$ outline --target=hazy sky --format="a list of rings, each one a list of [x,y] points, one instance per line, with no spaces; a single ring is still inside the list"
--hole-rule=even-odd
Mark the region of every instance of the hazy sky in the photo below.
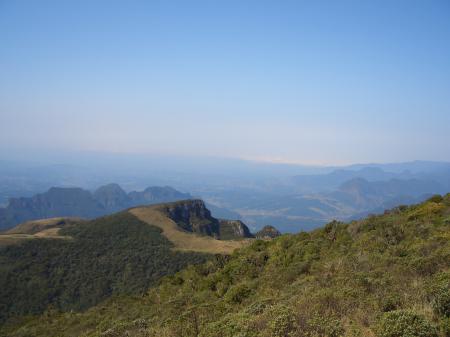
[[[230,1],[42,1],[0,0],[0,143],[2,149],[11,151],[49,149],[222,156],[307,163],[387,162],[417,159],[450,160],[450,4],[449,0],[423,1],[312,1]]]

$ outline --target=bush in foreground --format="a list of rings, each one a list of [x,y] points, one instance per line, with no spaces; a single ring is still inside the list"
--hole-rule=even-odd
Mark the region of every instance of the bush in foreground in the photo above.
[[[437,337],[437,331],[425,318],[411,311],[405,310],[396,310],[384,314],[381,319],[378,331],[378,337]]]

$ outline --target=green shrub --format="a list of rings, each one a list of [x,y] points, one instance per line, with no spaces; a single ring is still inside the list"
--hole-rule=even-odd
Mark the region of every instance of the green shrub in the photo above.
[[[344,330],[341,324],[340,320],[332,317],[327,317],[319,315],[316,315],[307,321],[307,332],[304,334],[309,337],[340,337],[344,335]]]
[[[250,295],[252,291],[246,284],[238,284],[240,285],[233,286],[229,289],[225,296],[225,299],[230,303],[240,303]]]
[[[435,276],[429,288],[429,292],[433,308],[436,313],[441,316],[450,317],[450,273],[440,273]]]
[[[246,308],[246,312],[253,315],[257,315],[263,313],[267,306],[267,304],[263,302],[258,301],[253,303]]]
[[[381,301],[380,305],[383,312],[388,312],[393,311],[399,308],[401,301],[400,297],[396,294],[390,294],[386,295],[382,294],[384,295]]]
[[[440,327],[441,335],[445,337],[450,337],[450,318],[443,318],[440,323]]]
[[[259,336],[257,331],[252,327],[252,316],[244,313],[239,313],[235,314],[231,314],[227,315],[220,320],[206,325],[199,335],[201,337],[208,337],[212,336],[219,337],[255,337]]]
[[[296,324],[295,317],[292,310],[285,306],[278,306],[273,308],[271,312],[271,319],[268,324],[269,329],[272,337],[286,337],[291,336],[296,329]]]
[[[436,337],[438,336],[435,328],[423,317],[411,311],[405,310],[399,310],[386,313],[382,316],[378,329],[378,337]]]

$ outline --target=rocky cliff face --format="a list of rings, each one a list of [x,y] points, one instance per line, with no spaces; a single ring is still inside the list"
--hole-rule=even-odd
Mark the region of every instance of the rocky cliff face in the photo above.
[[[202,200],[186,200],[164,205],[163,210],[178,226],[187,231],[203,235],[211,236],[218,239],[222,239],[226,240],[233,239],[248,238],[253,237],[248,228],[245,224],[238,220],[219,220],[211,216],[210,212],[206,207]]]
[[[219,220],[220,226],[220,239],[245,238],[249,238],[254,237],[247,226],[243,222],[239,220],[224,220]]]
[[[204,202],[201,200],[187,200],[169,204],[165,207],[165,211],[169,217],[183,229],[190,232],[211,236],[219,239],[220,233],[219,224],[218,220],[212,217],[210,211],[205,206]]]

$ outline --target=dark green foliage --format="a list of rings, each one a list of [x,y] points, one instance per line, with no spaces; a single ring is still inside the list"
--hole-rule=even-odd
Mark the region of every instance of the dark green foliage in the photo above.
[[[248,285],[244,284],[240,284],[230,288],[227,292],[226,297],[225,297],[228,302],[233,303],[241,303],[245,299],[251,294],[251,289]]]
[[[401,299],[399,295],[397,294],[389,294],[381,299],[380,304],[381,309],[383,312],[387,312],[392,311],[398,309],[401,305]]]
[[[446,337],[450,337],[450,318],[444,318],[441,320],[440,327],[440,331],[442,336]]]
[[[381,337],[437,337],[437,331],[425,318],[411,311],[399,310],[385,313],[382,318],[380,324],[378,336]]]
[[[141,294],[163,276],[175,272],[192,263],[198,263],[205,260],[205,256],[197,253],[179,253],[171,250],[172,244],[162,235],[160,229],[144,223],[129,213],[120,213],[115,215],[72,226],[61,230],[61,234],[71,236],[72,240],[58,240],[40,239],[30,240],[20,245],[7,246],[0,251],[0,321],[12,315],[35,314],[42,312],[50,305],[61,310],[83,310],[92,306],[112,295],[123,294]]]

